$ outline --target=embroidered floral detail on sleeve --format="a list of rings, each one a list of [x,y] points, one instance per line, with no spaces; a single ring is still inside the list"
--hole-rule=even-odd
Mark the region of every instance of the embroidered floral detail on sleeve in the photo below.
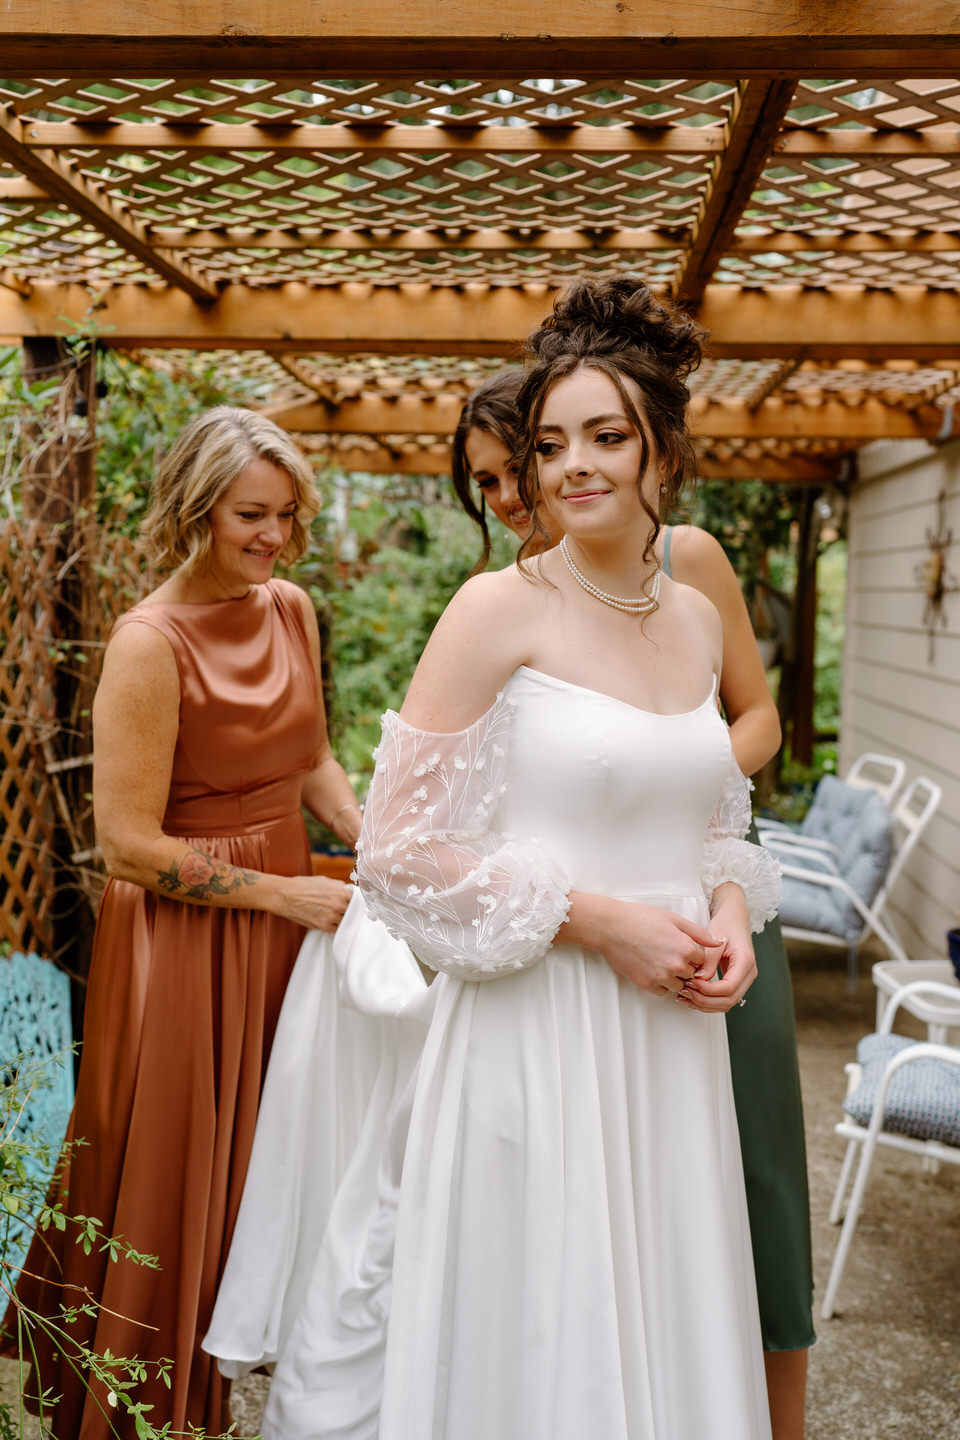
[[[740,886],[747,902],[751,931],[757,933],[777,914],[781,897],[781,865],[771,853],[745,839],[751,823],[750,782],[741,772],[732,755],[730,770],[707,829],[701,868],[701,884],[708,901],[721,883],[732,882]]]
[[[469,980],[484,980],[529,966],[543,957],[567,915],[569,882],[562,866],[540,840],[521,842],[489,830],[489,815],[505,788],[507,745],[513,705],[501,694],[489,711],[465,731],[445,736],[417,731],[390,711],[384,716],[379,762],[365,807],[363,829],[357,852],[357,876],[368,905],[393,934],[405,939],[425,964]]]

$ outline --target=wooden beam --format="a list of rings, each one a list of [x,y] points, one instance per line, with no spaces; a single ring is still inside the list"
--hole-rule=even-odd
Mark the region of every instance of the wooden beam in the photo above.
[[[0,178],[0,200],[42,200],[50,197],[46,188],[31,181],[18,177]]]
[[[198,274],[190,264],[165,255],[152,246],[145,228],[85,177],[74,171],[51,150],[26,150],[21,141],[22,124],[7,107],[0,106],[0,158],[8,161],[29,180],[42,187],[51,198],[63,203],[153,270],[160,278],[177,287],[195,300],[210,299],[216,296],[217,289]]]
[[[907,410],[870,397],[857,404],[846,404],[840,399],[822,393],[813,404],[807,404],[772,396],[753,408],[744,403],[727,401],[701,403],[695,396],[690,409],[691,430],[694,436],[710,440],[735,439],[839,440],[859,443],[886,438],[934,438],[942,431],[945,411],[937,405],[927,404]]]
[[[883,438],[934,438],[943,428],[944,411],[931,403],[907,410],[870,398],[853,405],[822,395],[814,405],[772,397],[755,407],[731,401],[703,401],[695,397],[691,409],[691,430],[695,437],[712,440],[731,439],[794,439],[847,440],[858,443]],[[266,406],[264,413],[287,430],[300,433],[452,436],[464,402],[460,396],[443,394],[427,398],[411,394],[389,397],[369,392],[356,399],[345,399],[336,404],[323,401]]]
[[[757,480],[790,485],[819,485],[840,483],[844,457],[815,459],[805,455],[795,455],[784,458],[768,457],[750,459],[738,456],[722,459],[706,456],[699,456],[697,469],[699,478],[706,480],[751,481]]]
[[[301,446],[322,466],[336,467],[355,473],[378,473],[434,476],[450,474],[449,449],[436,447],[401,453],[384,445],[329,447],[317,442],[316,437],[307,435],[300,439]],[[843,458],[812,459],[804,455],[782,458],[767,457],[751,460],[737,456],[725,460],[706,456],[698,459],[698,474],[701,479],[740,481],[762,480],[792,485],[838,483],[842,469]]]
[[[321,465],[341,468],[349,472],[424,475],[450,475],[449,450],[436,451],[418,450],[410,454],[400,454],[380,444],[374,448],[362,447],[325,448],[321,445],[304,446],[314,458],[318,457]]]
[[[385,286],[354,282],[318,289],[297,282],[270,287],[229,286],[213,305],[199,305],[176,289],[128,284],[109,287],[97,298],[97,314],[111,345],[306,351],[518,356],[518,343],[547,314],[558,291],[548,285],[433,287],[425,283]],[[706,288],[698,317],[711,333],[710,350],[716,358],[914,360],[930,363],[960,359],[960,293],[909,285],[881,291],[850,285],[816,289],[790,284],[758,289],[715,283]],[[37,283],[30,298],[0,291],[0,335],[19,336],[72,333],[71,321],[81,321],[91,308],[88,290],[77,283],[61,286]]]
[[[469,0],[439,7],[434,0],[376,3],[372,0],[327,0],[320,13],[312,0],[293,0],[274,8],[255,0],[167,0],[163,7],[133,6],[126,0],[6,0],[0,24],[5,76],[61,75],[66,55],[74,72],[86,75],[295,75],[306,80],[340,76],[479,75],[498,79],[550,74],[604,79],[614,76],[784,75],[800,73],[825,75],[939,76],[957,71],[960,14],[953,0],[873,0],[866,5],[824,4],[822,0],[745,0],[732,10],[727,0],[652,0],[597,4],[597,0],[556,0],[546,11],[541,0]]]
[[[208,154],[262,151],[301,156],[363,153],[368,159],[393,158],[398,154],[447,153],[458,158],[484,154],[537,154],[548,160],[572,155],[621,154],[639,158],[678,154],[715,155],[725,149],[721,127],[622,125],[611,127],[582,124],[537,126],[368,124],[248,123],[52,122],[31,120],[24,123],[23,142],[28,148],[93,148],[107,154],[157,150],[197,151]],[[960,154],[960,127],[911,130],[792,129],[775,137],[770,157],[856,159],[954,157]]]
[[[952,125],[942,129],[932,128],[917,130],[789,130],[780,135],[772,145],[772,155],[804,159],[827,157],[859,159],[948,157],[960,155],[960,129]],[[922,104],[922,98],[918,96],[918,104]]]
[[[726,145],[701,204],[685,260],[676,283],[676,293],[684,302],[695,305],[699,302],[713,273],[726,250],[768,160],[770,149],[795,92],[795,80],[781,80],[767,82],[749,80],[742,83],[726,128]]]
[[[960,251],[960,232],[891,230],[882,232],[794,231],[779,231],[762,235],[740,235],[732,238],[727,254],[773,253],[785,254],[830,252],[840,254],[931,253],[948,253]]]
[[[344,434],[401,434],[452,437],[464,401],[453,394],[427,398],[410,394],[389,398],[374,394],[367,394],[355,400],[305,402],[264,407],[264,413],[282,428],[299,433]]]
[[[11,290],[28,299],[33,293],[33,287],[30,281],[20,276],[14,271],[8,268],[0,267],[0,287]]]
[[[155,245],[168,249],[230,249],[259,248],[285,251],[321,248],[356,253],[397,250],[428,252],[455,250],[504,253],[520,250],[547,253],[607,252],[618,255],[684,247],[685,231],[625,229],[604,231],[572,230],[542,230],[525,233],[515,230],[436,230],[416,229],[387,232],[354,229],[328,230],[194,230],[157,228],[150,232]],[[730,255],[765,253],[790,254],[803,253],[870,254],[915,253],[947,254],[960,252],[960,232],[891,230],[878,232],[786,231],[733,236],[726,252]]]
[[[377,250],[408,250],[427,252],[470,249],[485,252],[511,252],[519,249],[549,253],[603,251],[618,254],[625,252],[682,248],[685,232],[665,230],[624,229],[602,230],[565,230],[533,229],[527,233],[516,230],[450,228],[442,230],[415,229],[394,231],[350,229],[326,230],[194,230],[157,228],[150,233],[155,244],[168,249],[211,249],[264,248],[294,250],[317,247],[361,253]]]
[[[32,148],[93,148],[108,153],[154,150],[200,151],[204,155],[266,150],[282,155],[362,155],[368,159],[393,158],[399,154],[446,153],[458,158],[489,154],[537,155],[549,160],[579,154],[619,154],[639,158],[678,154],[715,155],[723,149],[723,132],[719,127],[669,126],[598,127],[594,125],[493,126],[250,124],[210,124],[92,123],[30,121],[24,124],[23,143]]]

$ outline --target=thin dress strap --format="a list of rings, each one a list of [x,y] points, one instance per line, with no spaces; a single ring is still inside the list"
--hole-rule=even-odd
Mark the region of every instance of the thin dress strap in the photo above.
[[[670,549],[672,534],[672,526],[663,527],[664,534],[662,573],[672,579],[670,564]]]

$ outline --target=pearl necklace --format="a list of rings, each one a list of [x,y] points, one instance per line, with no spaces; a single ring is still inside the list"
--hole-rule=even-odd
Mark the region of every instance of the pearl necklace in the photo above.
[[[569,552],[566,535],[561,540],[559,548],[563,559],[575,581],[589,594],[606,605],[626,613],[637,615],[645,613],[656,607],[659,597],[662,573],[659,567],[655,570],[650,595],[632,599],[615,596],[603,591],[584,576],[575,564]]]

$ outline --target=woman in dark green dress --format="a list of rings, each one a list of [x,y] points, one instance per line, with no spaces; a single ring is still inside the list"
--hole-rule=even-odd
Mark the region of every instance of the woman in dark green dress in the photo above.
[[[746,1000],[727,1015],[729,1047],[745,1177],[765,1355],[767,1383],[774,1440],[803,1440],[807,1350],[815,1338],[812,1322],[812,1273],[807,1176],[791,981],[779,924],[774,920],[754,940],[758,974]],[[696,526],[662,527],[655,547],[664,573],[703,592],[713,601],[723,621],[724,659],[720,690],[737,761],[745,774],[755,773],[775,753],[780,741],[779,722],[737,578],[720,544]],[[518,536],[526,535],[531,519],[518,497],[513,452],[518,423],[514,402],[523,372],[516,370],[498,374],[479,387],[464,406],[454,439],[452,468],[455,490],[464,509],[480,527],[485,541],[481,569],[490,555],[486,508]]]

